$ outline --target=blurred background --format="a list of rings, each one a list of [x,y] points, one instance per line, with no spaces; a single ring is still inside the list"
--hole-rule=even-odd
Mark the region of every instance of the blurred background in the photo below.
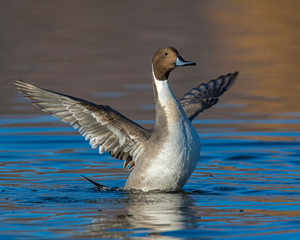
[[[290,113],[299,112],[300,69],[299,24],[299,0],[278,1],[255,1],[212,1],[49,1],[1,1],[0,73],[1,93],[0,114],[24,114],[39,113],[27,103],[23,106],[24,99],[17,94],[10,82],[16,79],[22,79],[43,87],[73,95],[103,104],[109,104],[129,117],[137,119],[153,119],[153,97],[151,82],[151,59],[156,49],[166,46],[174,46],[185,59],[197,62],[197,67],[177,69],[170,77],[171,87],[178,98],[193,87],[224,74],[238,70],[240,74],[239,78],[232,90],[223,97],[219,106],[203,114],[201,118],[232,115],[232,113],[246,114],[247,113],[263,115],[263,118],[277,118],[279,113]],[[221,107],[226,103],[226,108]]]
[[[240,239],[246,236],[252,239],[299,239],[300,153],[300,30],[300,0],[169,0],[163,1],[83,0],[61,1],[15,0],[0,0],[0,7],[0,223],[0,236],[4,239],[70,239],[74,238],[139,239],[149,238],[164,239]],[[149,128],[154,124],[154,100],[151,82],[151,59],[157,49],[166,46],[174,46],[184,59],[197,62],[196,66],[176,69],[169,77],[171,88],[179,99],[193,87],[229,72],[240,71],[239,76],[233,87],[221,97],[219,103],[192,121],[201,138],[202,148],[197,167],[184,188],[185,193],[132,195],[116,190],[97,192],[80,174],[85,175],[107,186],[122,187],[130,173],[122,170],[122,161],[112,159],[108,153],[101,155],[69,126],[42,112],[22,96],[11,83],[16,79],[22,79],[38,86],[78,97],[100,104],[108,105]]]

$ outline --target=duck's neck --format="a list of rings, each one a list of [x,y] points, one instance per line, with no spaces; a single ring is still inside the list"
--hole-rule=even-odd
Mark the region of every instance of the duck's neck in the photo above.
[[[179,105],[178,101],[175,97],[168,83],[168,79],[164,80],[158,80],[155,76],[154,72],[152,67],[153,87],[156,105],[156,124],[164,119],[168,119],[168,117],[177,113],[178,111],[178,105]]]
[[[153,69],[153,65],[152,67],[152,71],[153,87],[156,105],[160,103],[161,105],[166,106],[173,103],[175,99],[175,102],[178,102],[177,101],[171,89],[170,88],[168,81],[168,79],[164,80],[161,80],[157,79],[155,75]]]

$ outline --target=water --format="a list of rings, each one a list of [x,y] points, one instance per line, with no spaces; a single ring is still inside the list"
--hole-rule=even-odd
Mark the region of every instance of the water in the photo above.
[[[3,1],[1,9],[1,28],[3,33],[1,39],[0,73],[1,95],[0,116],[0,239],[148,239],[298,239],[300,235],[300,169],[299,52],[299,1],[225,1],[191,1],[187,4],[181,1],[149,2],[74,1],[72,6],[63,2],[54,4],[32,1],[13,5],[14,1]],[[239,79],[230,91],[223,96],[218,104],[195,120],[194,125],[201,137],[202,149],[197,167],[181,193],[171,193],[131,194],[115,189],[124,185],[129,173],[122,170],[123,161],[113,159],[107,154],[100,155],[85,142],[72,128],[41,112],[22,97],[10,83],[13,79],[21,78],[40,86],[109,105],[148,128],[153,125],[153,94],[151,89],[150,60],[155,49],[167,45],[175,46],[185,59],[198,62],[196,67],[177,69],[170,76],[171,87],[178,98],[201,82],[235,70],[240,70]],[[81,174],[109,187],[102,191],[97,191]]]

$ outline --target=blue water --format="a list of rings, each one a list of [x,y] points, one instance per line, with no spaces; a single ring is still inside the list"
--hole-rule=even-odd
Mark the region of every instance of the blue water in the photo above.
[[[202,151],[197,168],[181,193],[161,193],[129,194],[115,188],[123,186],[129,173],[122,170],[122,161],[112,159],[108,154],[98,155],[97,150],[90,149],[88,143],[67,125],[60,124],[50,127],[33,127],[34,124],[55,125],[56,119],[46,115],[35,115],[27,118],[16,116],[5,116],[0,120],[1,128],[0,146],[1,152],[1,198],[0,203],[1,237],[16,239],[38,239],[101,238],[114,239],[118,238],[139,239],[149,237],[164,239],[254,239],[282,239],[296,239],[300,237],[300,132],[291,131],[253,132],[234,131],[218,126],[226,124],[249,124],[248,121],[231,120],[197,120],[196,126],[202,126],[203,130],[199,132],[202,140]],[[282,122],[300,125],[299,119],[263,120],[258,119],[257,124],[266,124]],[[98,182],[112,188],[99,191],[90,183],[82,178],[80,174],[87,176]],[[205,132],[207,123],[213,123],[218,130],[211,134]]]
[[[291,0],[279,1],[268,0],[186,1],[167,0],[163,1],[71,1],[23,1],[9,0],[0,3],[0,181],[0,239],[26,240],[39,239],[231,239],[293,240],[300,239],[300,92],[299,43],[300,1]],[[122,170],[123,162],[112,158],[106,153],[100,155],[73,129],[37,109],[19,93],[11,83],[14,79],[22,79],[41,87],[71,95],[101,104],[108,105],[147,128],[151,128],[154,122],[154,102],[151,81],[151,59],[156,49],[167,46],[174,46],[184,59],[197,62],[197,66],[177,69],[170,74],[170,84],[175,96],[180,97],[195,86],[229,72],[240,71],[239,77],[231,89],[222,96],[218,104],[201,114],[193,123],[201,139],[202,147],[197,167],[181,193],[132,194],[121,191],[129,173]],[[80,175],[86,176],[108,187],[100,191]]]

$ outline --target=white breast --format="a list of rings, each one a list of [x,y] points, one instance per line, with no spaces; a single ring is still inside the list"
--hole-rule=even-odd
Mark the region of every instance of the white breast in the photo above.
[[[176,190],[181,188],[187,181],[197,164],[200,151],[200,140],[198,134],[190,122],[180,104],[173,94],[168,84],[168,80],[160,81],[154,78],[157,91],[157,96],[159,103],[164,109],[166,113],[166,120],[168,132],[166,133],[161,133],[166,135],[165,141],[158,146],[160,149],[158,154],[155,159],[151,159],[151,164],[148,165],[147,176],[145,180],[149,182],[144,186],[155,187],[154,189],[171,189]],[[143,190],[147,191],[150,189],[145,189]]]

